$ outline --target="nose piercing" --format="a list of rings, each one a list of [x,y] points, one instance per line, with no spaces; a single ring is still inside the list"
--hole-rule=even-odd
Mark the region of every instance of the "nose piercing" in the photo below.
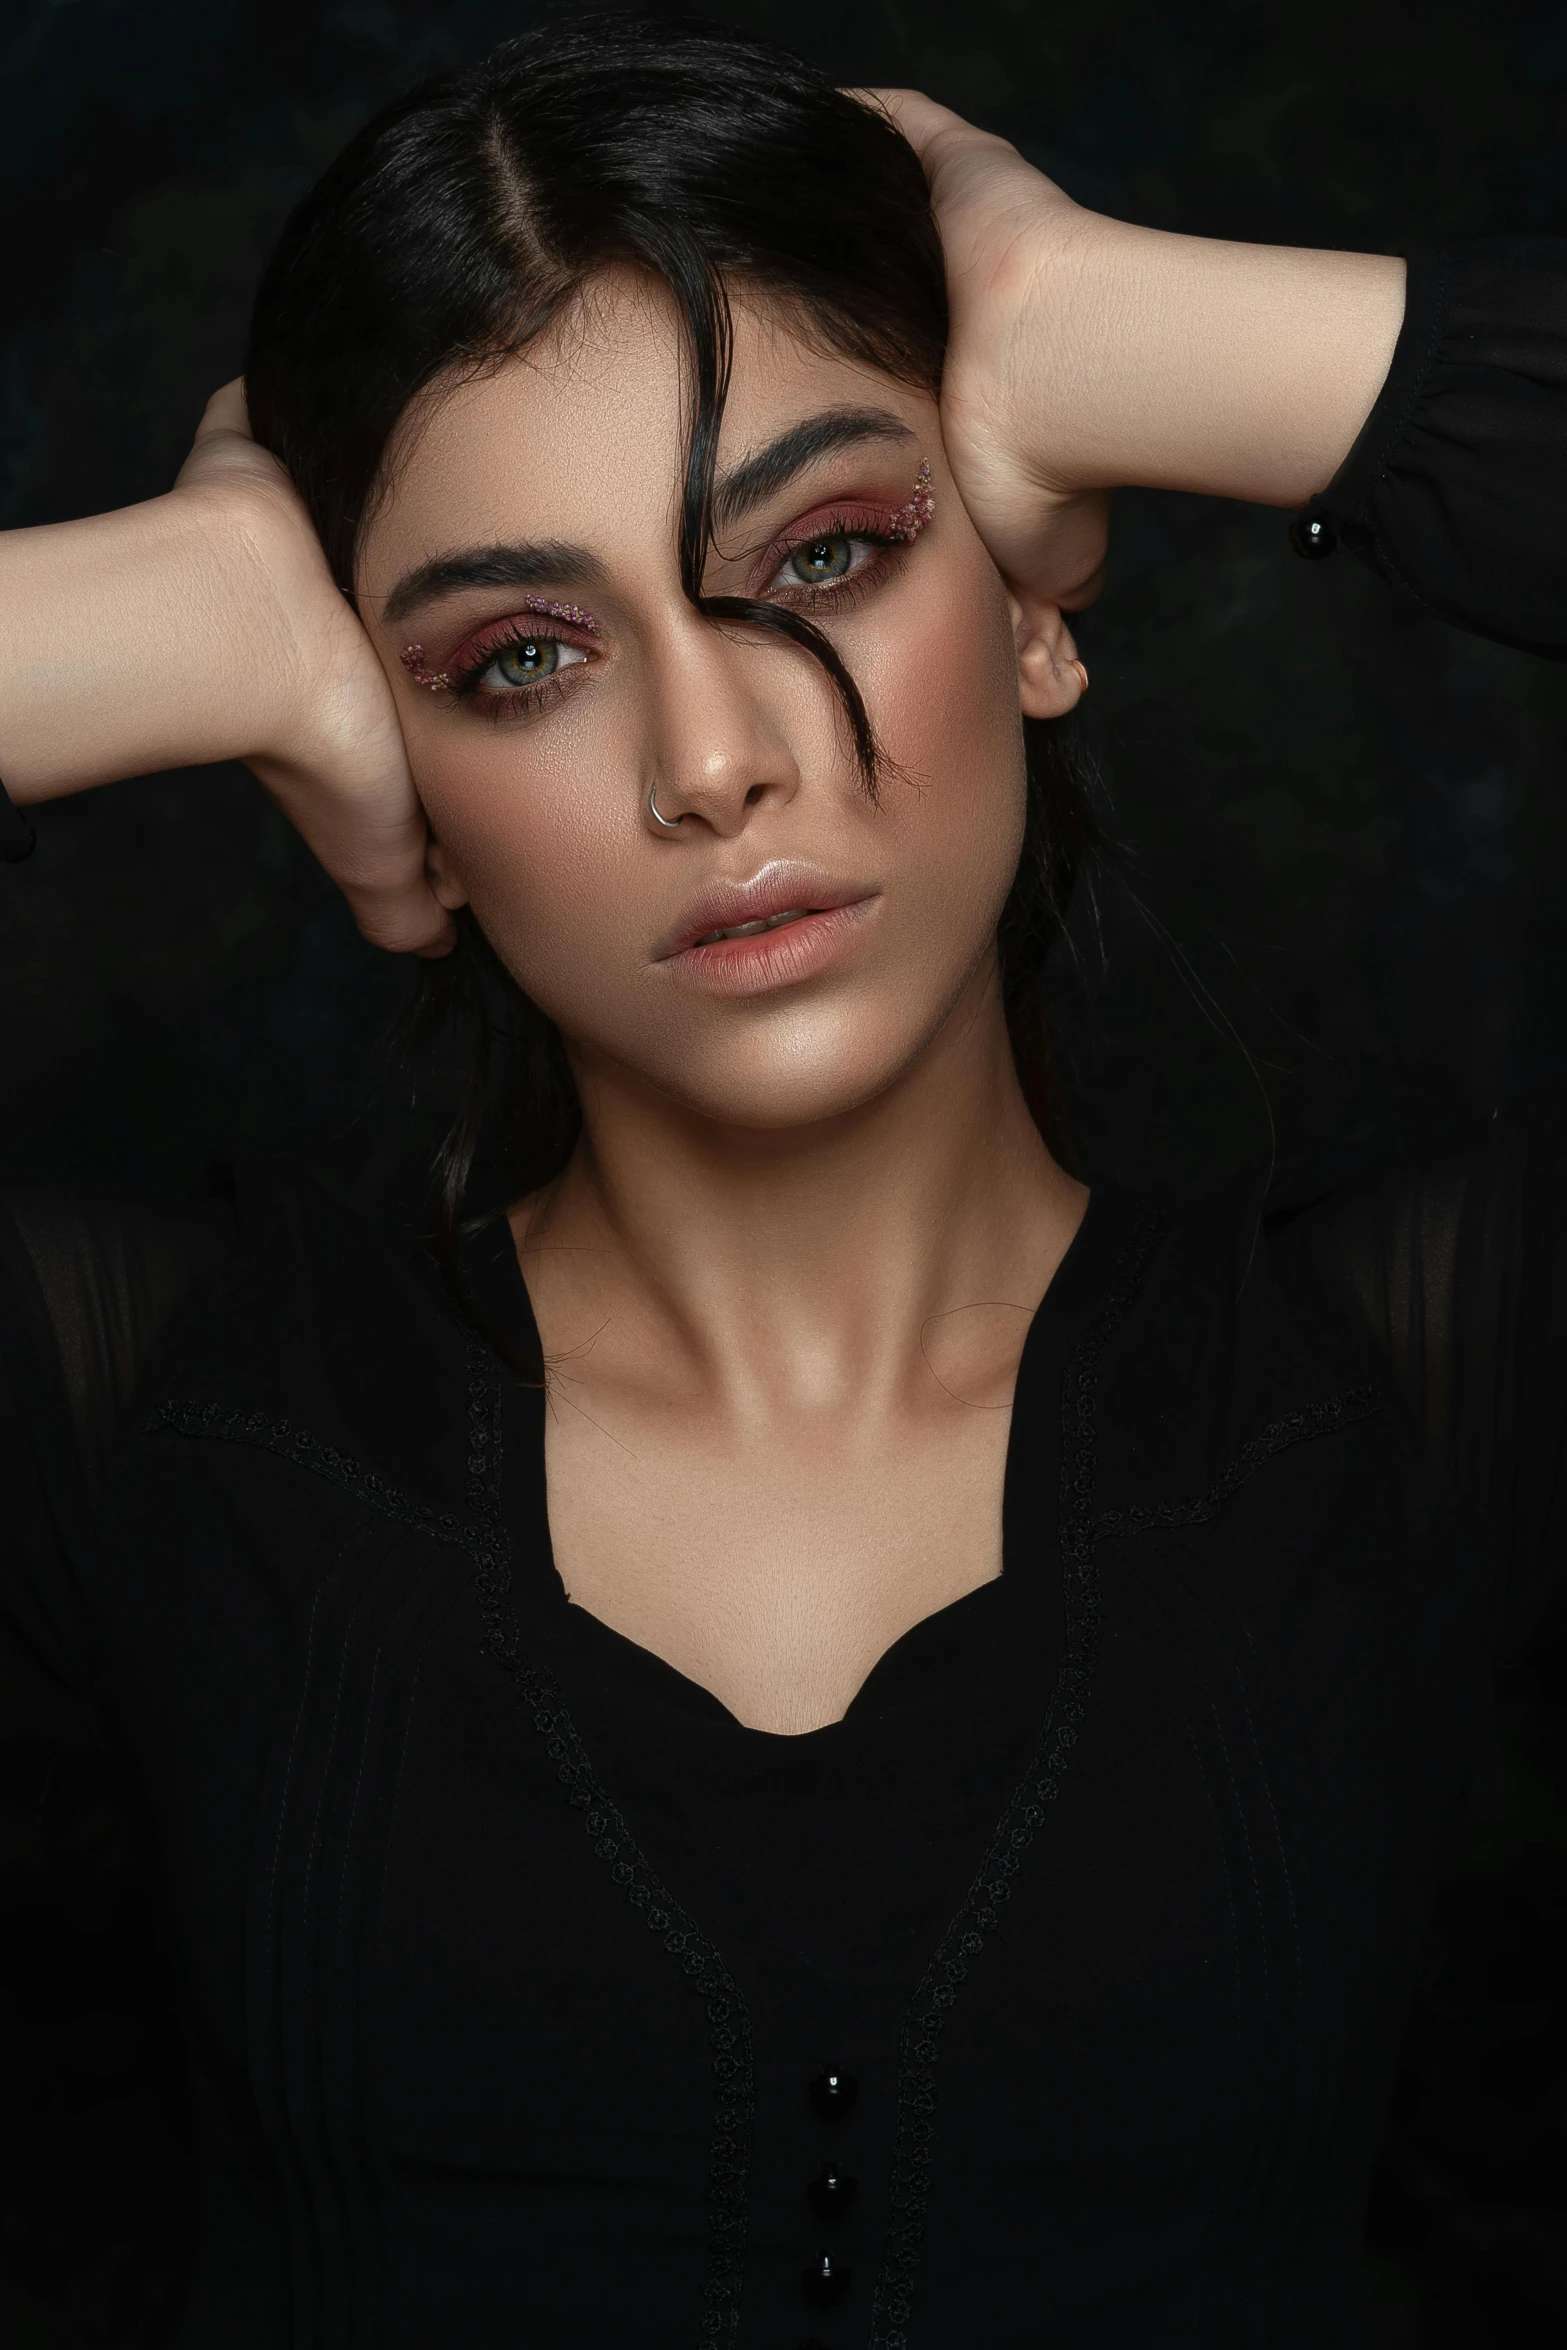
[[[657,825],[664,831],[676,831],[684,819],[683,815],[674,819],[666,819],[659,811],[656,802],[656,780],[650,787],[648,797],[648,808]]]

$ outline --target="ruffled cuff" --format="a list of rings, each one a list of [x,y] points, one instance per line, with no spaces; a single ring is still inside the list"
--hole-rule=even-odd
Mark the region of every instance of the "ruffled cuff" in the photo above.
[[[1389,373],[1367,422],[1334,479],[1292,524],[1291,540],[1302,553],[1323,553],[1340,543],[1432,614],[1468,630],[1557,659],[1567,658],[1567,240],[1540,237],[1485,240],[1409,254],[1406,315]]]

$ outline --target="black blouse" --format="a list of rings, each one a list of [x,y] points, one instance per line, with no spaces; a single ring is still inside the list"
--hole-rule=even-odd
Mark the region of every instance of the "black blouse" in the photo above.
[[[282,1177],[243,1189],[236,1208],[163,1216],[18,1200],[0,1221],[0,1549],[8,1629],[59,1684],[91,1693],[153,1808],[179,1946],[202,2182],[202,2239],[181,2340],[188,2350],[516,2350],[739,2350],[1348,2345],[1369,2339],[1360,2275],[1364,2212],[1417,1945],[1465,1789],[1490,1662],[1519,1653],[1560,1596],[1567,1424],[1567,1125],[1550,1110],[1286,1216],[1237,1185],[1195,1201],[1099,1189],[1026,1341],[1006,1463],[1003,1574],[898,1639],[837,1724],[794,1738],[744,1728],[706,1691],[568,1601],[551,1561],[542,1402],[461,1319],[425,1261]],[[1531,240],[1415,257],[1406,328],[1376,412],[1315,515],[1408,593],[1457,623],[1560,657],[1567,646],[1567,246]],[[527,1347],[532,1317],[505,1225],[470,1244],[466,1280],[489,1325]]]

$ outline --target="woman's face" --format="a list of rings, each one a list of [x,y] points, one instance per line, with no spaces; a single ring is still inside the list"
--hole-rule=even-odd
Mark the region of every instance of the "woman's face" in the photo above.
[[[676,552],[684,422],[676,315],[664,291],[628,274],[602,279],[551,335],[497,370],[431,401],[402,433],[360,557],[360,605],[392,680],[446,902],[468,901],[503,962],[567,1036],[583,1078],[626,1072],[709,1119],[750,1128],[804,1124],[857,1108],[905,1072],[992,974],[994,930],[1018,860],[1025,806],[1016,613],[951,484],[934,400],[850,361],[808,348],[759,302],[735,295],[735,352],[718,460],[717,536],[704,591],[774,601],[817,622],[853,672],[886,759],[877,801],[865,792],[840,697],[811,654],[758,627],[705,620],[682,595]]]

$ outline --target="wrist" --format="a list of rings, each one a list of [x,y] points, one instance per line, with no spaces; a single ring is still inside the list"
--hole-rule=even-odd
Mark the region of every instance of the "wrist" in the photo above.
[[[1173,281],[1174,247],[1200,246],[1201,240],[1170,237],[1063,200],[1042,205],[1015,259],[1009,290],[1013,311],[1015,410],[1025,433],[1030,474],[1042,489],[1061,497],[1149,482],[1169,457],[1169,403],[1164,395],[1170,340],[1180,298]]]
[[[66,795],[119,777],[242,756],[267,730],[283,665],[255,536],[222,493],[181,488],[129,509],[0,536],[0,770],[17,805]]]
[[[201,688],[193,699],[191,733],[223,744],[206,757],[252,761],[289,758],[301,733],[301,713],[312,697],[311,672],[321,664],[323,587],[328,615],[340,600],[325,575],[324,559],[290,485],[238,476],[176,486],[169,501],[180,508],[176,521],[179,577],[207,599],[205,625],[189,634],[189,657],[201,667]]]

